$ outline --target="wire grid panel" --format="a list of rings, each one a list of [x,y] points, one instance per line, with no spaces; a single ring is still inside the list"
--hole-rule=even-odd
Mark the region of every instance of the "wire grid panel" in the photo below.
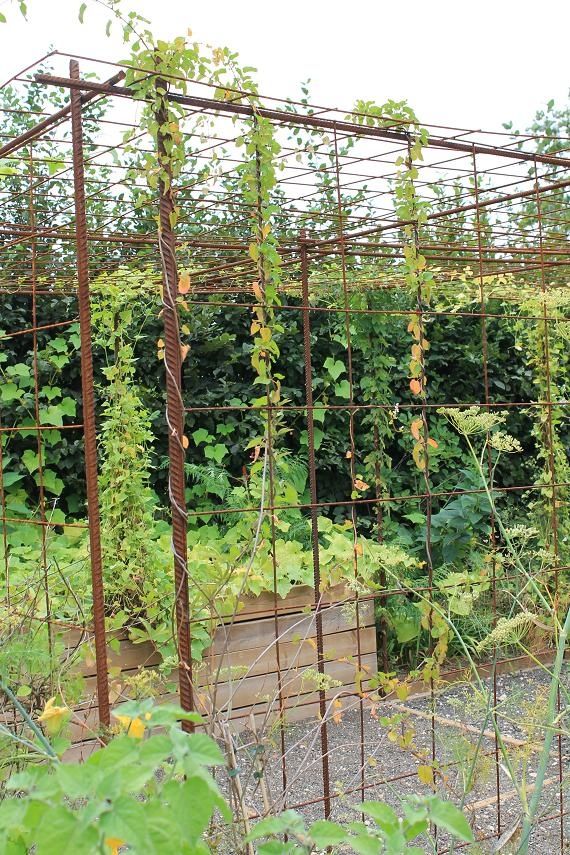
[[[437,457],[400,493],[387,487],[381,452],[387,434],[419,420],[441,433],[445,418],[438,410],[476,406],[491,413],[501,411],[542,432],[547,452],[540,479],[508,466],[495,473],[494,495],[509,496],[514,517],[539,497],[547,497],[547,588],[555,599],[568,559],[557,518],[569,484],[558,476],[552,424],[566,419],[563,381],[551,359],[548,339],[565,329],[557,298],[567,285],[568,160],[563,139],[556,154],[536,155],[536,139],[429,126],[430,144],[418,169],[416,192],[430,207],[417,239],[435,279],[431,300],[409,293],[401,275],[406,239],[392,203],[397,160],[408,152],[408,137],[399,129],[358,127],[340,111],[263,100],[281,147],[274,222],[282,260],[280,303],[274,312],[292,337],[287,347],[303,356],[296,376],[283,378],[283,396],[278,403],[231,399],[234,366],[223,361],[215,377],[202,376],[204,398],[185,392],[196,385],[179,359],[177,268],[192,270],[192,291],[184,296],[184,320],[215,312],[233,335],[248,328],[257,303],[251,287],[257,273],[248,252],[251,211],[237,192],[248,106],[213,102],[201,90],[186,99],[185,131],[190,152],[175,193],[181,214],[173,233],[163,198],[161,238],[155,232],[156,201],[143,193],[144,173],[123,133],[137,130],[137,105],[120,85],[120,69],[82,58],[82,68],[114,81],[106,88],[84,81],[75,89],[65,70],[41,81],[81,94],[86,141],[81,158],[86,204],[84,231],[91,280],[128,264],[145,272],[153,285],[163,282],[168,410],[164,426],[171,441],[169,490],[173,508],[179,646],[183,704],[201,706],[217,736],[232,726],[253,734],[235,749],[247,757],[252,742],[277,755],[279,773],[264,769],[276,803],[343,817],[347,798],[392,798],[418,789],[418,765],[449,795],[463,768],[454,750],[465,729],[450,726],[442,683],[466,674],[461,656],[438,679],[406,684],[419,700],[397,703],[379,690],[376,673],[396,670],[389,610],[441,601],[442,591],[433,556],[442,539],[432,520],[448,502],[485,493],[480,484],[458,486],[440,478]],[[15,526],[37,529],[41,591],[46,603],[47,644],[51,644],[57,623],[50,616],[48,539],[56,524],[70,530],[85,523],[57,516],[57,473],[44,465],[52,435],[67,451],[72,433],[83,428],[77,400],[63,404],[53,425],[43,372],[61,352],[76,367],[79,334],[77,297],[77,139],[74,153],[68,113],[28,139],[5,140],[3,153],[18,170],[3,191],[3,293],[19,324],[3,336],[23,342],[22,359],[30,369],[28,388],[14,382],[14,403],[4,394],[2,472],[10,478],[10,445],[31,464],[38,500],[32,516],[10,515],[9,490],[1,489],[7,607],[15,614],[19,606],[10,599],[10,536]],[[189,643],[198,620],[190,614],[186,585],[198,584],[187,571],[186,527],[214,519],[263,526],[276,589],[260,608],[249,601],[221,632],[214,680],[192,672]],[[214,499],[185,508],[184,421],[197,429],[204,424],[226,427],[232,419],[266,431],[264,444],[253,448],[254,462],[261,465],[263,489],[235,507]],[[344,524],[355,542],[350,561],[356,579],[367,559],[359,549],[360,537],[385,542],[393,517],[423,520],[424,567],[412,590],[387,566],[377,566],[377,591],[349,585],[333,601],[320,590],[325,555],[319,526],[328,518]],[[400,326],[402,340],[412,319],[430,331],[426,375],[446,372],[445,332],[460,322],[467,336],[480,335],[479,359],[468,367],[464,385],[418,399],[408,389],[408,379],[392,370],[380,400],[366,378],[401,359],[399,344],[385,335],[387,325]],[[492,357],[503,331],[516,321],[542,333],[541,371],[546,393],[537,400],[518,400],[515,386],[498,374]],[[480,839],[500,837],[513,818],[512,784],[502,771],[497,736],[487,727],[481,750],[491,769],[485,798],[465,798]],[[307,520],[314,584],[294,606],[276,594],[288,547],[279,526],[287,514]],[[499,523],[489,511],[487,588],[493,624],[509,613],[517,573],[501,565]],[[293,502],[281,488],[280,463],[288,431],[301,436],[308,469],[308,489]],[[249,631],[247,619],[263,616],[266,633],[244,675],[222,680],[220,669]],[[549,793],[557,796],[542,818],[565,845],[564,744],[558,736]],[[524,664],[519,654],[504,657],[490,647],[479,671],[488,681],[493,707],[500,703],[500,672]],[[321,335],[341,353],[342,376],[324,395],[320,386],[324,356]],[[330,634],[341,612],[350,612],[349,650],[331,648]],[[344,458],[335,457],[336,479],[323,477],[331,466],[326,427],[333,419],[337,438],[344,436]],[[317,671],[317,692],[302,692],[302,670]],[[251,686],[260,676],[259,661],[274,678]],[[472,582],[465,578],[453,584],[472,595]],[[520,315],[523,295],[535,308]],[[153,141],[138,136],[137,145],[147,151]],[[4,365],[7,380],[20,364]],[[409,457],[390,461],[409,468]],[[310,726],[292,723],[309,716]],[[364,469],[375,476],[364,484]],[[215,169],[204,167],[214,154]],[[392,718],[382,728],[378,716]]]

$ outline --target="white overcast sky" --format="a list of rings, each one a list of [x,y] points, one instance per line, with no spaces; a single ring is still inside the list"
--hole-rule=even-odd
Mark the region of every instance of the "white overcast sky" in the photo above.
[[[195,39],[239,50],[243,64],[258,67],[261,92],[279,97],[298,96],[300,80],[312,78],[311,98],[319,104],[348,108],[360,97],[377,101],[406,98],[424,122],[479,129],[498,130],[502,122],[512,118],[518,127],[526,126],[538,108],[553,96],[559,103],[567,99],[570,82],[570,0],[355,0],[216,0],[126,0],[126,4],[151,18],[156,35],[169,37],[192,29]],[[0,9],[9,16],[9,23],[0,25],[0,76],[2,81],[53,46],[59,50],[117,59],[126,55],[119,38],[105,38],[103,17],[90,10],[83,26],[76,20],[80,0],[28,0],[29,20],[24,24],[8,0],[0,0]]]

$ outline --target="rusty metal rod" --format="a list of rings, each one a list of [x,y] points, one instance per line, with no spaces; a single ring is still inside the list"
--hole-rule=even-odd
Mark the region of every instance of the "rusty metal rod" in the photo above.
[[[57,124],[68,116],[72,110],[72,101],[68,104],[53,114],[47,117],[31,128],[25,131],[5,144],[0,149],[0,158],[4,158],[13,152],[36,139],[46,130]],[[91,91],[83,93],[80,97],[82,107],[98,96],[98,92]],[[104,85],[114,85],[125,78],[125,73],[121,71],[111,77]]]
[[[255,112],[265,118],[285,124],[296,126],[301,125],[318,129],[336,130],[342,133],[372,137],[393,141],[407,143],[409,135],[408,131],[399,131],[363,125],[260,107],[256,107]],[[431,136],[427,144],[432,147],[455,150],[471,154],[474,150],[478,154],[494,156],[524,161],[535,160],[541,163],[557,166],[570,167],[570,159],[553,156],[522,152],[494,146],[459,142],[455,140]],[[132,98],[132,92],[129,88],[82,80],[80,81],[47,74],[37,74],[34,79],[40,83],[66,88],[97,92],[105,95]],[[210,110],[250,117],[254,115],[254,110],[250,105],[231,102],[224,102],[213,99],[169,93],[168,98],[174,102],[203,110]]]
[[[183,444],[184,428],[184,408],[181,389],[181,351],[178,312],[176,301],[178,290],[178,277],[176,257],[176,241],[172,223],[175,210],[171,181],[161,177],[159,181],[159,229],[158,242],[161,259],[163,283],[163,313],[165,348],[164,362],[166,377],[166,419],[168,432],[169,490],[172,518],[172,547],[174,558],[175,605],[177,631],[177,644],[179,667],[179,691],[181,707],[186,711],[193,711],[193,683],[190,632],[187,552],[187,517],[185,491],[185,452]],[[173,144],[161,129],[157,137],[158,157],[162,169],[171,172],[167,155],[168,146]],[[157,111],[156,118],[159,129],[163,128],[168,122],[167,110],[163,106]],[[190,731],[193,726],[187,722],[183,722],[183,727]]]
[[[85,445],[85,469],[89,531],[96,664],[97,668],[97,687],[99,722],[107,728],[110,724],[110,713],[104,608],[104,597],[98,486],[97,455],[93,370],[87,234],[84,176],[82,118],[82,103],[79,91],[73,90],[71,94],[71,104],[76,243],[79,316],[80,326],[82,398]],[[79,67],[77,61],[70,60],[70,75],[74,78],[79,78]]]

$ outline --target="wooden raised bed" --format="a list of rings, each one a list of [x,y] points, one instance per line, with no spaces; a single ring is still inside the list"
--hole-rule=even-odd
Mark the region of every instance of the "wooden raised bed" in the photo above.
[[[278,616],[274,617],[274,598],[272,593],[246,599],[242,610],[232,621],[217,628],[211,646],[195,669],[194,677],[196,709],[207,717],[213,713],[224,718],[237,730],[248,727],[252,711],[258,727],[274,724],[281,717],[288,723],[317,716],[319,712],[319,692],[314,678],[317,660],[316,627],[313,589],[303,586],[277,602]],[[355,602],[342,585],[325,592],[321,600],[325,673],[339,684],[325,691],[328,700],[345,691],[354,693],[357,677],[364,685],[377,669],[377,651],[373,600],[358,603],[358,632]],[[127,699],[124,683],[125,678],[158,665],[161,660],[151,643],[145,642],[137,644],[122,638],[118,653],[108,648],[113,700],[116,706]],[[94,662],[89,661],[80,665],[85,681],[85,701],[75,709],[72,725],[72,757],[85,756],[93,750],[98,719]],[[177,702],[176,694],[163,694],[158,700]]]

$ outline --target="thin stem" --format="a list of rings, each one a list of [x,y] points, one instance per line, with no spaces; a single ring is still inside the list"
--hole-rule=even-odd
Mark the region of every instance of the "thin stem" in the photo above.
[[[526,813],[523,822],[520,845],[517,851],[518,855],[524,855],[528,852],[529,840],[533,825],[537,815],[546,773],[550,759],[550,752],[556,730],[558,690],[568,635],[570,628],[570,608],[559,634],[556,657],[550,684],[546,721],[544,725],[545,732],[543,745],[538,766],[534,790]]]
[[[58,760],[57,755],[53,748],[40,729],[30,716],[28,712],[8,686],[0,678],[0,689],[8,698],[38,739],[48,755],[53,759]]]

